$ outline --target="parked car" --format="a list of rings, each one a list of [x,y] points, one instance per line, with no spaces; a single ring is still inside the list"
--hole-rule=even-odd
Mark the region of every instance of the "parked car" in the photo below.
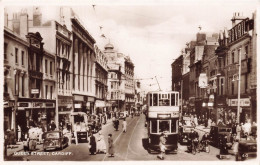
[[[69,142],[68,138],[63,135],[62,131],[49,131],[45,133],[45,138],[43,143],[43,147],[44,151],[50,150],[61,149],[66,148],[64,147],[68,146],[68,140]]]
[[[256,140],[243,140],[245,141],[240,141],[238,147],[238,154],[236,155],[236,159],[237,161],[249,159],[256,158],[257,156],[257,147]]]
[[[224,137],[224,136],[228,135],[226,136],[231,137],[231,135],[232,129],[230,127],[224,126],[211,126],[210,132],[209,137],[210,135],[210,140],[211,144],[215,145],[216,147],[220,147],[221,141]],[[228,143],[232,142],[229,140],[232,138],[228,138]],[[230,147],[232,146],[231,144]]]
[[[189,135],[190,134],[192,129],[194,129],[194,127],[192,126],[183,125],[185,126],[180,126],[179,129],[179,140],[180,144],[187,144],[188,143],[188,139]]]

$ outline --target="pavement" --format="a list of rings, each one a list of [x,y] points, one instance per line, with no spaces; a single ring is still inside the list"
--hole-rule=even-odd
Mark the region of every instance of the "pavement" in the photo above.
[[[14,146],[13,144],[11,149],[11,147],[7,148],[7,157],[14,155],[14,153],[19,152],[24,150],[23,142],[17,142]],[[42,149],[42,144],[37,144],[36,148],[36,152],[39,151],[43,150]],[[105,125],[102,126],[104,127],[112,122],[112,119],[108,119]]]

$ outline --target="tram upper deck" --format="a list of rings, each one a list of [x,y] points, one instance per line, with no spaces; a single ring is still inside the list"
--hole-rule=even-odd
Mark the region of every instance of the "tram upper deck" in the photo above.
[[[148,118],[174,118],[179,117],[179,92],[171,91],[169,92],[158,91],[154,92],[149,92],[147,95],[148,114]]]

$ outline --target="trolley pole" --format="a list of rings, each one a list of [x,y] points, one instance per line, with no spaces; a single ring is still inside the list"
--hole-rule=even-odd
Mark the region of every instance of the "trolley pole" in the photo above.
[[[160,92],[161,90],[161,89],[156,76],[155,77],[155,78],[159,87]]]

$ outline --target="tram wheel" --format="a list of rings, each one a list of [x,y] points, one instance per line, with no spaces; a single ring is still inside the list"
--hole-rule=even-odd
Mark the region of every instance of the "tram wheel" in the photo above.
[[[152,152],[152,151],[149,147],[147,150],[150,155]]]

